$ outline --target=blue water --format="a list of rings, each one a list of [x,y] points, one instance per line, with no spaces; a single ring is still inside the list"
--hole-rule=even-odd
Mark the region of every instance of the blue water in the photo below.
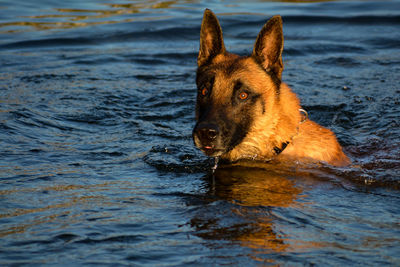
[[[400,85],[400,1],[312,1],[308,2],[226,1],[48,1],[2,0],[0,4],[0,265],[53,265],[206,266],[232,265],[333,266],[400,266]],[[220,18],[228,51],[248,55],[260,29],[269,17],[278,13],[283,16],[285,41],[283,78],[299,96],[311,119],[333,130],[354,164],[345,168],[335,168],[323,165],[310,168],[273,166],[266,170],[243,168],[220,169],[212,175],[212,162],[194,147],[191,136],[194,119],[196,61],[201,20],[204,8],[211,8]]]

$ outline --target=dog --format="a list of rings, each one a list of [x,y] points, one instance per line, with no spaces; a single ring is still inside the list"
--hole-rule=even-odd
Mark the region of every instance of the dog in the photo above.
[[[233,164],[239,164],[246,161],[265,162],[321,162],[336,166],[345,166],[350,164],[350,160],[344,153],[333,132],[308,119],[305,111],[301,108],[299,99],[291,90],[288,85],[281,81],[283,66],[282,56],[283,48],[283,41],[282,20],[279,15],[272,17],[262,28],[255,42],[252,54],[248,56],[241,56],[227,52],[224,44],[222,32],[218,19],[211,10],[206,9],[202,21],[200,35],[200,46],[197,61],[196,85],[197,83],[196,124],[193,130],[193,139],[196,146],[208,156],[218,158],[223,161]]]

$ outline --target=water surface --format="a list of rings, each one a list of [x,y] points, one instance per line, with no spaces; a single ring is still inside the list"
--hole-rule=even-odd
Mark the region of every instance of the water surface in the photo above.
[[[400,1],[310,1],[306,2],[230,1],[69,1],[6,1],[0,3],[0,261],[3,265],[136,265],[140,266],[225,265],[367,265],[400,265],[400,141],[400,86]],[[227,49],[240,55],[249,53],[260,29],[270,16],[279,14],[283,16],[285,41],[283,78],[299,96],[311,119],[333,130],[353,162],[351,167],[337,168],[321,165],[305,169],[298,166],[270,166],[268,170],[244,168],[223,168],[212,174],[212,163],[192,145],[191,132],[194,125],[195,77],[199,32],[203,10],[208,7],[217,14],[222,25]]]

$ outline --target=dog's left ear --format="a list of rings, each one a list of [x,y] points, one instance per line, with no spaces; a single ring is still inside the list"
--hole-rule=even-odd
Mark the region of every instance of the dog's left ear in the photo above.
[[[203,18],[201,27],[200,38],[200,46],[198,58],[198,65],[199,67],[214,57],[219,54],[225,53],[225,48],[222,34],[222,30],[218,20],[214,13],[210,10],[206,8]]]
[[[267,70],[273,72],[280,80],[283,69],[282,55],[283,47],[283,38],[282,21],[281,16],[278,15],[271,18],[263,27],[258,36],[253,50],[252,57]]]

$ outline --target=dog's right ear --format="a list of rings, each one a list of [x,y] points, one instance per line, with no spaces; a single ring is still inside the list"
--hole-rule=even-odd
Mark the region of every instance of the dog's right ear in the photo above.
[[[200,38],[200,46],[198,58],[197,62],[199,67],[203,65],[214,57],[219,54],[225,53],[225,48],[222,34],[222,30],[218,20],[214,13],[210,10],[206,8],[203,18],[201,27]]]

